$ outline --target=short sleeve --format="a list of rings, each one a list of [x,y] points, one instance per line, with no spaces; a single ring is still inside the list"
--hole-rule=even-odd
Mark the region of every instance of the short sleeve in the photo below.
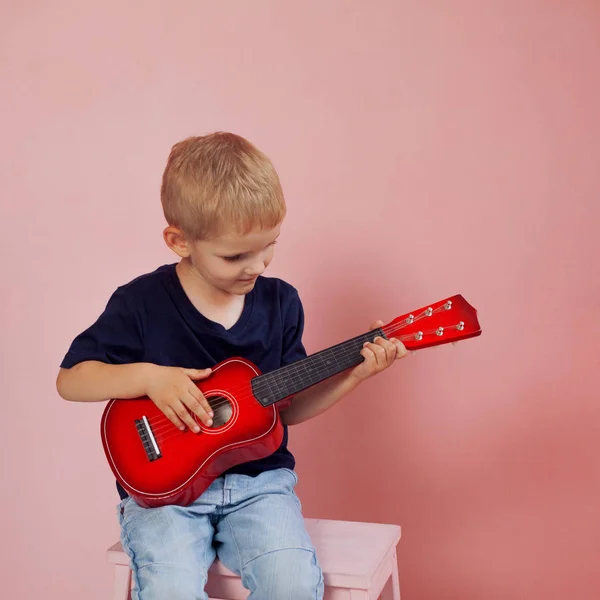
[[[303,344],[302,339],[304,328],[304,316],[303,307],[297,291],[293,288],[293,293],[290,294],[284,316],[283,340],[281,365],[284,366],[305,358],[307,354]]]
[[[140,318],[135,308],[123,289],[119,288],[110,298],[105,309],[96,322],[74,339],[60,366],[64,368],[70,368],[81,362],[93,360],[111,364],[125,364],[143,361],[143,335]]]

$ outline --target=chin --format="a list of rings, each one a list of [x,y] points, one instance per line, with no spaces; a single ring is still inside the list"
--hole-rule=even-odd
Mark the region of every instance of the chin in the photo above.
[[[234,288],[239,290],[250,291],[254,287],[256,283],[256,279],[251,279],[253,280],[245,281],[236,281],[233,286]]]

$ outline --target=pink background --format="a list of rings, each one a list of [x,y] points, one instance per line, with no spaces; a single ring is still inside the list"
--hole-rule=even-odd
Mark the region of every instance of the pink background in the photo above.
[[[415,354],[365,386],[328,413],[290,432],[301,481],[299,488],[307,516],[400,523],[404,530],[398,554],[404,600],[595,599],[600,597],[599,351],[600,313],[600,140],[600,6],[593,0],[314,2],[56,2],[3,2],[0,29],[1,322],[1,369],[4,413],[1,419],[3,598],[107,599],[113,582],[103,553],[118,537],[114,508],[117,498],[99,440],[101,406],[61,402],[53,386],[58,365],[72,338],[95,318],[116,286],[173,258],[161,241],[160,178],[170,146],[181,137],[225,128],[247,136],[273,158],[286,190],[290,213],[270,274],[287,278],[300,289],[307,313],[306,346],[312,352],[362,332],[374,318],[385,320],[458,292],[478,308],[485,335],[474,341]]]

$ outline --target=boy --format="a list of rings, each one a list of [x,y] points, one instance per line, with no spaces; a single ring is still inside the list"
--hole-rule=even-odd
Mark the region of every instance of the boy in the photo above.
[[[148,396],[177,428],[199,432],[191,412],[209,427],[214,414],[194,382],[209,376],[211,367],[232,355],[246,357],[265,373],[307,356],[302,341],[304,319],[302,305],[295,288],[281,280],[262,276],[271,261],[286,209],[280,182],[271,161],[248,141],[234,134],[218,133],[184,140],[172,148],[163,177],[161,199],[168,226],[162,237],[180,259],[117,288],[99,319],[75,339],[61,364],[56,386],[63,399],[82,402]],[[121,501],[118,508],[122,545],[131,558],[135,586],[134,597],[140,600],[207,599],[204,590],[208,569],[216,555],[231,569],[240,574],[252,600],[313,600],[323,598],[322,574],[303,521],[300,503],[294,491],[297,480],[294,458],[287,448],[287,427],[317,416],[367,379],[407,353],[400,341],[377,338],[362,349],[363,363],[299,394],[280,410],[285,434],[280,448],[267,458],[232,467],[188,507],[172,506],[143,509],[117,483]]]

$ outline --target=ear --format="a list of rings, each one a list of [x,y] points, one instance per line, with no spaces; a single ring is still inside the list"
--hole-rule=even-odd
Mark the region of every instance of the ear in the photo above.
[[[173,226],[169,226],[163,230],[163,237],[166,244],[172,251],[182,258],[186,258],[190,256],[190,249],[189,244],[182,230]]]

